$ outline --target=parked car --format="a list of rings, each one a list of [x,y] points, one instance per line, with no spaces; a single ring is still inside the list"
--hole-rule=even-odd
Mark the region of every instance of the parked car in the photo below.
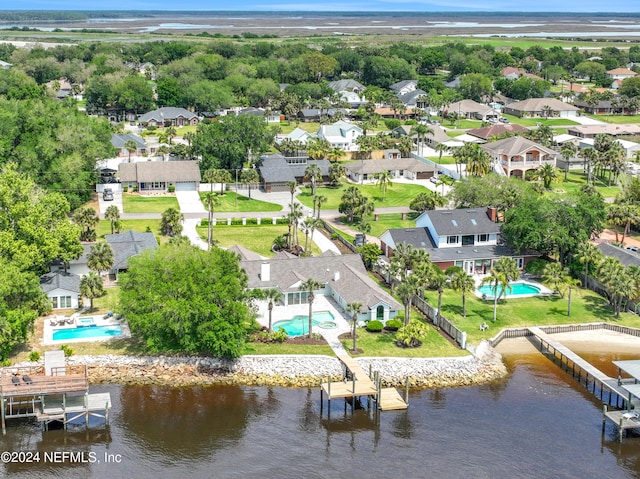
[[[626,250],[628,250],[636,253],[640,251],[640,248],[639,248],[635,246],[626,246]]]
[[[103,200],[106,201],[110,201],[114,200],[114,197],[113,192],[111,188],[104,188],[103,193]]]
[[[365,235],[361,233],[357,233],[354,238],[354,244],[356,247],[364,245],[366,243],[366,239]]]
[[[428,179],[433,183],[436,184],[440,181],[439,180],[438,176],[434,176],[436,175],[432,176]]]
[[[499,121],[505,124],[509,124],[510,123],[509,119],[502,117],[498,119],[500,120]]]

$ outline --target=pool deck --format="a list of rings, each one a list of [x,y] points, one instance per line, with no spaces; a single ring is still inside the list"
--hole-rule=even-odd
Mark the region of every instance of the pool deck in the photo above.
[[[41,345],[57,345],[71,343],[106,341],[113,339],[131,338],[131,335],[129,327],[125,320],[119,320],[114,317],[104,318],[102,314],[90,315],[85,315],[81,316],[80,313],[76,313],[70,317],[66,317],[59,315],[52,315],[44,318],[43,337]],[[122,335],[114,337],[96,338],[84,338],[57,340],[53,340],[53,333],[58,330],[65,329],[76,329],[79,319],[89,318],[93,318],[95,326],[113,326],[117,325],[121,326],[122,331]],[[83,327],[94,327],[92,326],[80,326]]]
[[[336,328],[327,329],[317,326],[313,328],[312,332],[320,334],[327,342],[337,354],[345,355],[346,351],[338,338],[342,334],[351,330],[351,326],[350,319],[346,317],[340,306],[331,298],[321,295],[317,295],[313,303],[313,311],[328,311],[333,315]],[[296,304],[298,305],[278,306],[274,306],[272,313],[272,323],[274,324],[278,321],[290,319],[297,315],[302,315],[307,316],[309,311],[309,304]],[[259,309],[257,320],[262,326],[268,326],[268,310],[266,301],[261,301],[258,303]]]

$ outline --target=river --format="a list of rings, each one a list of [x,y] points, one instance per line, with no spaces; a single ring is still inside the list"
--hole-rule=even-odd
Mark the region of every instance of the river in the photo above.
[[[38,463],[0,465],[0,477],[19,478],[260,478],[265,477],[303,479],[347,477],[386,478],[580,478],[640,478],[640,437],[632,435],[619,444],[616,429],[610,424],[601,432],[602,414],[599,402],[543,356],[530,350],[524,354],[505,354],[510,377],[489,385],[452,389],[411,391],[409,410],[376,414],[364,408],[353,413],[339,400],[332,401],[330,417],[320,415],[319,390],[246,387],[172,388],[110,385],[92,388],[92,392],[110,391],[113,403],[108,427],[97,423],[87,429],[41,431],[32,421],[12,422],[5,437],[1,438],[2,450],[40,452]],[[603,369],[613,359],[631,359],[631,355],[597,355],[591,358]],[[62,452],[75,453],[76,457],[64,456]]]

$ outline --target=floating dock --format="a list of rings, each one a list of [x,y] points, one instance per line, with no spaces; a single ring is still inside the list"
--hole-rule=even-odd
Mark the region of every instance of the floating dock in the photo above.
[[[46,429],[52,421],[60,421],[65,429],[68,423],[83,418],[88,426],[90,416],[102,418],[107,422],[111,402],[110,393],[89,394],[88,370],[85,365],[64,366],[64,351],[52,351],[46,353],[44,366],[19,367],[10,367],[0,368],[0,412],[2,431],[6,435],[6,419],[35,417]]]
[[[383,411],[408,409],[408,382],[404,400],[396,388],[382,388],[380,379],[376,376],[374,377],[375,381],[371,379],[371,373],[367,374],[357,361],[349,356],[344,355],[340,355],[336,357],[341,362],[345,369],[345,381],[332,382],[331,380],[321,384],[321,410],[323,403],[323,396],[326,395],[329,408],[332,399],[338,398],[351,399],[352,409],[355,409],[355,402],[357,397],[367,397],[367,405],[372,399],[376,404],[378,409]]]

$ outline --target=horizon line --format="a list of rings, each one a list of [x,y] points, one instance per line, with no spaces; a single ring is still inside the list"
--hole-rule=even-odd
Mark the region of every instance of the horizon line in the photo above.
[[[120,9],[98,8],[83,9],[73,8],[62,8],[34,8],[12,9],[0,9],[0,13],[5,12],[81,12],[85,13],[96,12],[160,12],[183,13],[208,13],[213,12],[236,13],[354,13],[358,14],[377,13],[451,13],[515,13],[558,14],[558,13],[579,15],[582,14],[601,14],[605,15],[624,14],[629,15],[640,14],[640,11],[631,12],[627,11],[582,11],[560,10],[539,11],[529,10],[496,10],[470,9],[464,8],[449,10],[398,10],[388,9],[366,10],[317,10],[307,9],[303,10],[297,9],[258,9],[243,10],[219,9],[199,9],[195,10],[187,9]]]

